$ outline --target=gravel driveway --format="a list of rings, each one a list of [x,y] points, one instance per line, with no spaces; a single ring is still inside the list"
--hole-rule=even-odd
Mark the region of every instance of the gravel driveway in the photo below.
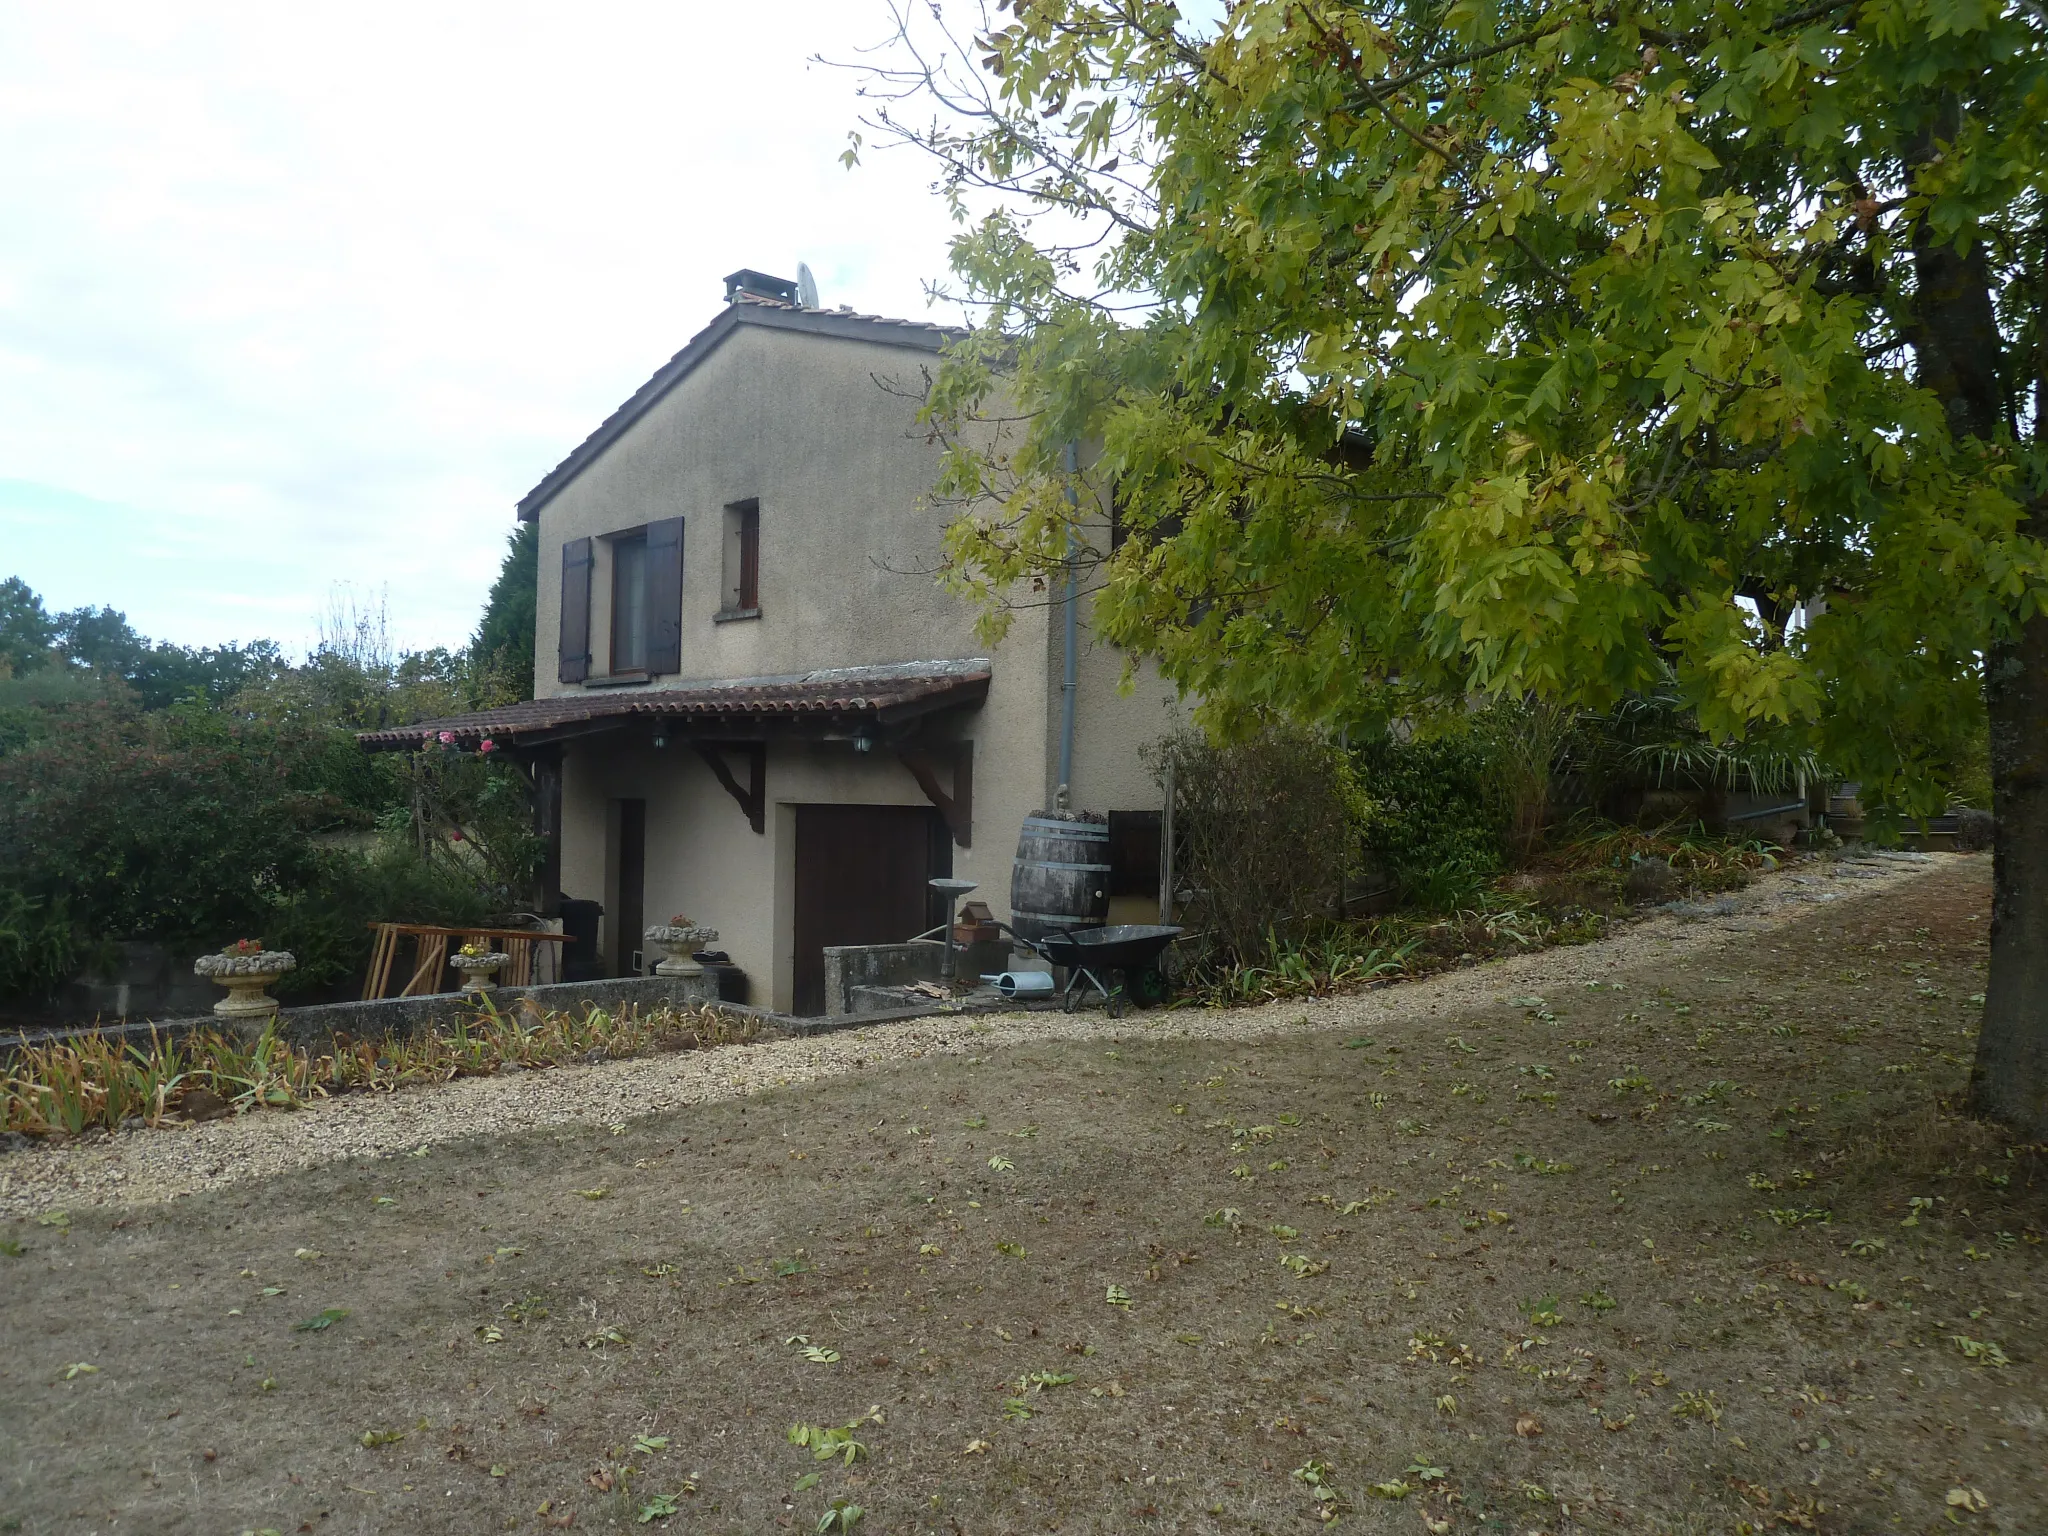
[[[464,1079],[387,1094],[355,1094],[316,1102],[296,1113],[258,1112],[229,1120],[172,1126],[0,1154],[0,1219],[37,1214],[53,1209],[159,1203],[217,1186],[350,1158],[374,1158],[494,1132],[574,1122],[610,1124],[687,1105],[740,1097],[763,1088],[815,1081],[928,1055],[970,1056],[1056,1039],[1160,1038],[1254,1040],[1291,1032],[1339,1029],[1369,1031],[1388,1023],[1495,1002],[1509,995],[1569,987],[1650,962],[1754,945],[1822,903],[1915,879],[1959,856],[1896,854],[1804,861],[1766,876],[1744,891],[1708,902],[1682,903],[1635,922],[1610,938],[1322,999],[1294,999],[1246,1009],[1189,1009],[1131,1015],[1036,1013],[974,1018],[931,1017],[815,1037]]]

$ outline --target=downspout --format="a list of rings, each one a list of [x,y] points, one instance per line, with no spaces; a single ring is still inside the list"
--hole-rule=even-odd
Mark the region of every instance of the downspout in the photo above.
[[[1063,810],[1070,807],[1077,687],[1078,618],[1077,605],[1077,538],[1075,520],[1078,515],[1078,500],[1073,481],[1078,472],[1076,443],[1070,440],[1065,450],[1066,487],[1065,494],[1070,511],[1065,560],[1064,631],[1064,671],[1062,687],[1062,718],[1056,807]]]

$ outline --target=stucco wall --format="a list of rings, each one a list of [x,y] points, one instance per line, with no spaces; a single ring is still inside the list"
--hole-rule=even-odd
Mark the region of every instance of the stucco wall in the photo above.
[[[561,546],[573,537],[595,537],[591,622],[593,674],[608,671],[610,560],[603,536],[675,515],[685,518],[681,674],[654,682],[787,674],[820,668],[985,654],[968,606],[940,591],[931,577],[944,512],[925,506],[938,460],[914,420],[928,351],[742,325],[541,509],[535,682],[538,698],[582,693],[582,686],[557,681]],[[760,510],[760,619],[715,623],[723,598],[724,507],[757,498]]]

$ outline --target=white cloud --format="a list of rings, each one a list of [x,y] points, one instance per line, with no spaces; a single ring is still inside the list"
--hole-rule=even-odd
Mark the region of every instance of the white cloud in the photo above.
[[[807,259],[828,304],[923,317],[922,281],[942,273],[950,226],[922,164],[899,152],[847,173],[836,160],[857,113],[853,79],[807,57],[850,57],[888,24],[875,0],[800,0],[760,9],[686,0],[559,5],[38,5],[0,4],[0,367],[0,575],[20,573],[56,607],[111,603],[147,634],[198,644],[263,635],[305,645],[336,581],[389,590],[394,632],[404,645],[459,644],[473,626],[518,498],[719,308],[723,273],[747,265],[788,275]]]

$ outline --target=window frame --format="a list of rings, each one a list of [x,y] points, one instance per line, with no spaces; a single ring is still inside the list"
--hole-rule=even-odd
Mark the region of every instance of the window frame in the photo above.
[[[715,616],[719,622],[760,617],[760,506],[757,498],[747,498],[724,506],[720,606]]]
[[[608,536],[609,572],[609,646],[607,658],[608,675],[615,677],[648,675],[647,662],[650,643],[648,603],[649,570],[647,528],[643,526]],[[634,616],[637,621],[633,638],[637,652],[637,665],[620,665],[627,658],[622,649],[622,617],[626,610],[621,598],[622,553],[636,549],[640,591]]]

